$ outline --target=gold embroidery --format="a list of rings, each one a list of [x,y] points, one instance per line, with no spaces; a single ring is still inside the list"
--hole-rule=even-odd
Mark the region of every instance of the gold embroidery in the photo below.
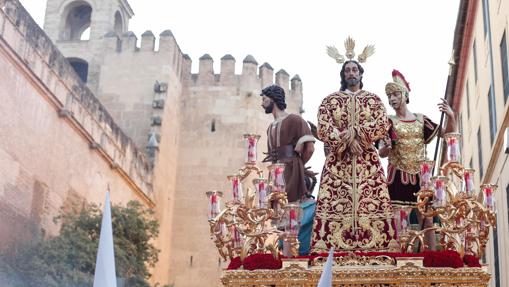
[[[318,120],[318,136],[326,142],[333,152],[327,156],[326,163],[322,176],[314,225],[312,251],[320,252],[327,251],[327,247],[332,245],[342,250],[387,250],[389,242],[394,238],[395,233],[392,227],[392,209],[386,183],[377,153],[371,142],[384,137],[387,133],[388,126],[385,110],[379,98],[375,95],[365,91],[361,91],[353,96],[340,92],[332,94],[323,101],[319,109]],[[348,129],[355,130],[360,137],[363,155],[357,157],[348,152],[342,154],[337,151],[347,149],[341,140],[331,136],[335,129],[343,130]]]
[[[352,179],[352,183],[353,189],[352,187],[353,208],[352,214],[354,227],[352,231],[357,232],[357,219],[356,221],[357,213],[357,192],[358,194],[356,180],[357,182],[357,168],[356,166],[357,156],[353,154],[353,158],[352,162],[353,162],[352,168],[354,172],[353,171]],[[353,128],[353,126],[351,126],[357,124],[356,113],[356,107],[357,103],[356,102],[355,97],[351,97],[350,100],[350,108],[352,117],[352,121],[349,125],[349,128]]]

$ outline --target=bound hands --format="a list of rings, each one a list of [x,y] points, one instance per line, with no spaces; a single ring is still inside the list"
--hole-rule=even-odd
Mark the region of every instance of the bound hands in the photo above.
[[[351,150],[353,154],[358,156],[362,154],[362,149],[360,145],[358,140],[354,138],[350,146],[350,150]]]
[[[346,142],[352,153],[353,154],[358,156],[362,154],[362,148],[359,142],[358,137],[355,132],[356,131],[346,130],[342,132],[341,131],[341,135]]]

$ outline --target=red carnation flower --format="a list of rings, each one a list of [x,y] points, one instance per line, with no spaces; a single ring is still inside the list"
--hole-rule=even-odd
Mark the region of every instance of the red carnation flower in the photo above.
[[[227,268],[227,270],[234,270],[238,269],[242,266],[242,262],[240,258],[241,257],[234,257],[230,262]]]
[[[282,267],[282,262],[279,258],[275,259],[272,255],[273,254],[254,254],[245,258],[243,262],[243,266],[245,270],[268,269],[281,269]]]
[[[463,260],[464,263],[469,267],[481,267],[480,261],[479,258],[473,255],[464,255]]]
[[[426,267],[444,267],[459,268],[464,266],[463,261],[460,256],[458,252],[450,250],[444,251],[427,251],[423,253],[424,255],[423,265]]]

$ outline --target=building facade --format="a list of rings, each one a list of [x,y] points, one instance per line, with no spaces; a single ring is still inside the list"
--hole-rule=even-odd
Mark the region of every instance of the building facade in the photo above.
[[[493,183],[498,185],[498,190],[495,195],[497,212],[497,225],[490,237],[484,260],[488,264],[493,277],[490,283],[491,287],[509,286],[509,275],[504,271],[509,270],[509,218],[508,214],[509,198],[509,167],[507,160],[509,152],[508,145],[509,105],[508,38],[509,26],[509,2],[501,0],[462,0],[460,4],[454,42],[454,54],[455,66],[451,72],[446,93],[453,104],[454,111],[458,112],[460,129],[463,135],[463,165],[476,169],[476,183]]]
[[[150,30],[142,34],[140,42],[134,33],[128,31],[129,20],[134,14],[126,0],[48,0],[43,32],[17,0],[1,0],[0,5],[0,96],[0,191],[2,220],[0,229],[0,246],[5,247],[22,238],[46,237],[58,233],[59,226],[51,221],[61,208],[73,203],[88,202],[102,203],[109,184],[113,203],[124,203],[130,200],[137,200],[154,209],[161,226],[156,246],[161,250],[158,264],[153,270],[152,282],[180,286],[219,286],[219,276],[224,266],[210,237],[206,213],[207,208],[206,191],[214,189],[224,190],[226,199],[230,198],[226,176],[236,171],[244,162],[242,134],[255,133],[262,135],[258,152],[266,151],[266,128],[273,118],[263,112],[259,95],[262,88],[273,83],[281,85],[287,92],[288,111],[298,113],[302,110],[302,83],[298,76],[291,78],[284,69],[277,72],[267,63],[261,65],[250,55],[243,58],[242,71],[235,72],[235,58],[229,54],[221,58],[221,70],[215,73],[212,58],[206,54],[199,58],[199,70],[196,75],[191,72],[192,59],[182,52],[170,29],[159,34],[159,47],[155,47],[156,38]]]

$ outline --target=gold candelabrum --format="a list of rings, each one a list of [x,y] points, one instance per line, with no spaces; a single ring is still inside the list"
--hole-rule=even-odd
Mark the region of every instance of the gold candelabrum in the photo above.
[[[439,234],[439,245],[445,250],[456,250],[462,255],[467,254],[482,257],[489,237],[491,227],[496,228],[496,212],[493,194],[498,186],[491,184],[484,184],[480,186],[480,191],[476,190],[474,183],[474,169],[464,167],[461,163],[460,142],[462,136],[458,133],[449,133],[444,135],[444,142],[447,148],[445,164],[440,168],[438,176],[432,176],[434,161],[422,159],[420,174],[421,189],[417,193],[417,209],[423,216],[428,218],[437,216],[440,221],[440,226],[428,227],[418,231],[409,229],[409,215],[411,208],[399,208],[396,212],[396,220],[403,252],[411,252],[416,244],[420,244],[420,251],[427,249],[424,238],[427,233]]]
[[[269,173],[268,179],[263,177],[263,170],[257,166],[257,155],[256,148],[260,135],[246,134],[243,136],[245,143],[245,161],[243,166],[235,173],[226,177],[231,184],[232,200],[225,203],[224,209],[221,209],[221,200],[223,193],[216,190],[206,192],[208,199],[208,219],[210,227],[211,238],[215,243],[220,255],[225,261],[240,256],[241,260],[254,253],[270,253],[276,258],[280,252],[280,241],[283,241],[283,254],[287,256],[298,256],[299,242],[297,237],[300,226],[300,205],[288,204],[285,188],[284,173],[285,165],[281,163],[274,163],[268,167]],[[244,193],[243,185],[248,179],[251,174],[256,177],[252,180],[254,190],[248,187]]]

